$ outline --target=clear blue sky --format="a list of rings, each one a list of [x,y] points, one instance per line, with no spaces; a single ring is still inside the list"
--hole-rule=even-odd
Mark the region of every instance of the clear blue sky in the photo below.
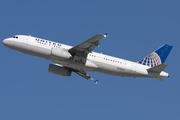
[[[88,81],[73,73],[71,77],[58,76],[48,72],[48,65],[53,62],[47,60],[38,58],[13,51],[0,44],[1,59],[0,82],[0,120],[91,120],[154,120],[180,120],[180,79],[179,75],[180,43],[180,0],[153,0],[149,1],[139,0],[91,0],[87,1],[83,0],[32,0],[28,1],[20,0],[1,0],[0,5],[0,37],[1,41],[6,38],[19,34],[30,35],[74,46],[80,43],[98,33],[108,33],[107,38],[103,38],[100,42],[100,47],[93,50],[95,51],[133,61],[138,61],[165,43],[174,46],[165,63],[169,66],[164,70],[170,74],[170,78],[163,78],[164,82],[160,82],[154,79],[146,78],[128,78],[111,76],[99,73],[87,72],[94,78],[100,80],[96,86],[93,81]]]

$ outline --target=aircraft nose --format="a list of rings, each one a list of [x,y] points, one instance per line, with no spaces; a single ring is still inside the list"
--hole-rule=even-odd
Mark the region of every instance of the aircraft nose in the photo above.
[[[6,47],[9,43],[9,41],[5,39],[5,40],[2,41],[2,42]]]

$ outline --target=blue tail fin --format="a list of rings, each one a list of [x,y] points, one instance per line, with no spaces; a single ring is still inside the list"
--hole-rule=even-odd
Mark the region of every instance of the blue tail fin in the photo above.
[[[150,67],[154,67],[156,66],[164,63],[171,50],[173,46],[170,46],[166,44],[165,44],[159,48],[155,51],[151,53],[151,54],[147,56],[143,59],[137,62],[140,64],[145,65]]]

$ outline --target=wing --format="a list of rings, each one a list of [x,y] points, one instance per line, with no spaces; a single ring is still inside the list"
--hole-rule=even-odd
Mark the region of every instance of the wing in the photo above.
[[[86,62],[87,54],[89,54],[93,49],[99,45],[99,41],[104,37],[106,37],[107,34],[98,34],[85,41],[74,47],[70,49],[69,50],[69,51],[73,57],[74,60],[83,62],[84,63]]]

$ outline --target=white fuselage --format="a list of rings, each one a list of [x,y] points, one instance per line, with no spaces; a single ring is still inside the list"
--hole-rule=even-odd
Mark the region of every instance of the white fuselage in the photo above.
[[[73,47],[71,46],[65,45],[60,43],[54,42],[47,40],[34,37],[30,36],[20,35],[19,34],[18,39],[14,38],[9,38],[4,40],[3,42],[7,47],[16,51],[24,53],[30,55],[50,60],[56,63],[66,67],[73,68],[78,70],[89,71],[94,71],[107,74],[116,76],[133,77],[167,77],[170,75],[167,73],[162,71],[160,74],[149,74],[147,70],[147,69],[151,67],[134,62],[114,57],[99,53],[93,52],[88,54],[86,59],[86,63],[84,65],[80,62],[69,59],[65,60],[60,58],[55,58],[51,56],[51,52],[52,48],[56,48],[68,50],[69,49]]]

